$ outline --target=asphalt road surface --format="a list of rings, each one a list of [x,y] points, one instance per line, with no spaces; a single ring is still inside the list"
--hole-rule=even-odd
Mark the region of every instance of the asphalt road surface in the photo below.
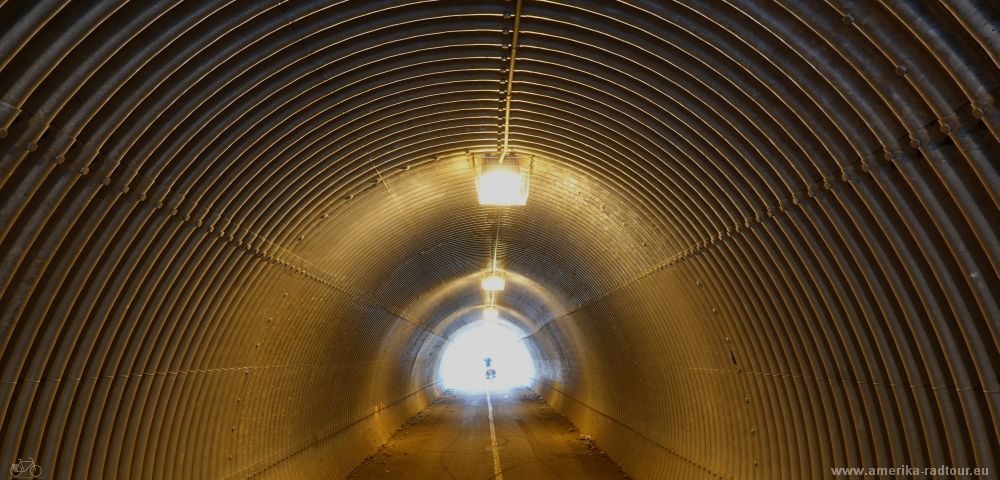
[[[602,454],[595,444],[579,432],[565,419],[528,389],[518,389],[509,391],[485,393],[459,393],[449,392],[406,424],[374,455],[357,468],[348,479],[446,479],[463,480],[492,479],[515,480],[564,479],[621,479],[627,477],[612,461]]]

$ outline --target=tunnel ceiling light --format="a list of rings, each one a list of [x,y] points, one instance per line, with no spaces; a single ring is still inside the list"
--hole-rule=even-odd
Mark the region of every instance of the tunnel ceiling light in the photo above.
[[[491,292],[502,291],[505,287],[505,278],[501,275],[496,273],[492,273],[481,280],[481,285],[483,290]]]
[[[477,180],[478,199],[481,205],[494,206],[522,206],[526,204],[528,190],[526,178],[514,170],[499,168],[495,168],[490,171],[482,173]]]
[[[479,170],[476,181],[479,203],[488,206],[521,206],[526,205],[529,189],[529,179],[528,170],[529,164],[516,155],[502,155],[488,154],[482,156],[479,165]]]
[[[483,317],[485,320],[496,321],[499,317],[499,312],[497,308],[492,307],[488,307],[483,310]]]

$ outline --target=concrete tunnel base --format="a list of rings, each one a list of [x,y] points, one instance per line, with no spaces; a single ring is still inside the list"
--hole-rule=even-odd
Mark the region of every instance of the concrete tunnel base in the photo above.
[[[526,388],[493,391],[492,407],[495,412],[498,459],[495,465],[490,450],[490,431],[484,392],[449,391],[423,411],[405,424],[371,457],[356,468],[347,478],[351,480],[374,479],[462,479],[502,477],[506,480],[527,479],[555,479],[566,478],[619,480],[628,477],[599,448],[588,435],[583,434],[545,403],[543,399]]]

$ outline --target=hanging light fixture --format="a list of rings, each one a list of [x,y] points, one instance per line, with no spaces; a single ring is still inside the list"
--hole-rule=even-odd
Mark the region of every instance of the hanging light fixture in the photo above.
[[[517,155],[511,154],[482,154],[478,160],[478,172],[476,181],[479,204],[489,206],[521,206],[526,205],[529,187],[530,162]]]
[[[501,275],[494,272],[482,279],[481,284],[483,290],[490,292],[502,291],[505,287],[505,278]]]
[[[481,154],[477,174],[477,188],[480,205],[505,206],[522,206],[526,204],[528,193],[528,182],[530,163],[524,161],[510,149],[510,129],[511,103],[514,86],[514,77],[519,40],[522,6],[522,0],[517,0],[511,29],[512,37],[508,45],[509,51],[505,57],[508,63],[503,71],[507,76],[504,87],[501,89],[503,106],[502,138],[498,138],[498,148],[496,154]]]
[[[477,169],[476,184],[479,204],[500,207],[497,212],[496,233],[492,247],[490,274],[481,280],[481,287],[489,293],[489,303],[483,310],[483,319],[494,323],[499,317],[496,301],[497,293],[505,288],[505,278],[498,273],[497,262],[503,206],[524,206],[527,201],[532,157],[524,159],[510,150],[509,141],[511,101],[521,15],[523,0],[517,0],[516,4],[510,46],[506,85],[502,91],[503,111],[502,139],[499,139],[497,153],[472,154],[473,167]]]

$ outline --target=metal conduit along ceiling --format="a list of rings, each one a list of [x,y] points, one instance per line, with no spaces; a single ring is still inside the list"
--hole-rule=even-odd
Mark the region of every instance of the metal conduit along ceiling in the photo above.
[[[904,1],[524,1],[510,110],[510,146],[534,161],[528,205],[501,210],[477,205],[471,153],[495,151],[502,124],[514,1],[40,1],[0,1],[0,463],[32,456],[51,478],[340,478],[356,466],[398,427],[440,394],[437,362],[450,334],[476,318],[497,220],[503,225],[497,256],[508,276],[500,311],[525,330],[538,367],[537,391],[636,478],[823,478],[833,466],[998,466],[1000,428],[1000,118],[994,102],[1000,80],[1000,14],[995,3],[969,0]]]

